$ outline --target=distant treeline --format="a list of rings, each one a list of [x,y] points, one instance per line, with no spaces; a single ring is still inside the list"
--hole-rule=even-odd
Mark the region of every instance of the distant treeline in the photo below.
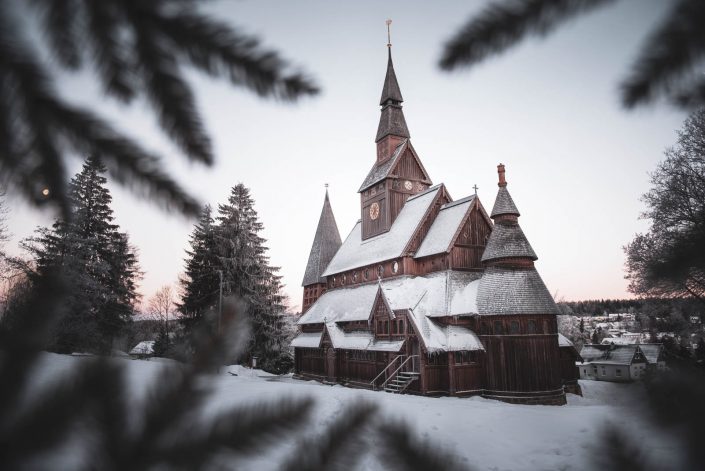
[[[631,313],[658,316],[665,316],[677,311],[685,315],[702,316],[705,312],[705,305],[700,301],[693,299],[677,299],[648,298],[644,299],[606,299],[564,302],[557,302],[563,314],[572,314],[578,316],[596,316],[613,313]]]

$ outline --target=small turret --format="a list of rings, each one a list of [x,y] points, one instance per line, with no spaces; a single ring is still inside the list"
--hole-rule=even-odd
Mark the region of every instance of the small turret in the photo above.
[[[502,163],[498,165],[499,189],[491,215],[495,223],[493,230],[489,239],[481,260],[487,265],[499,263],[504,265],[509,264],[523,266],[532,266],[537,257],[518,223],[519,212],[507,189],[507,184],[505,176],[505,167]]]

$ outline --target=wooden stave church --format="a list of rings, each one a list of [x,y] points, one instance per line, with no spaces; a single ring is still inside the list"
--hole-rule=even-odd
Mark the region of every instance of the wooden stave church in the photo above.
[[[300,332],[293,341],[296,376],[357,387],[430,395],[481,396],[514,403],[563,405],[566,391],[576,391],[578,371],[568,360],[577,354],[571,344],[557,333],[557,307],[534,266],[536,256],[517,221],[520,215],[508,191],[504,165],[498,165],[499,189],[492,213],[488,215],[476,194],[454,201],[443,184],[434,186],[411,142],[401,106],[403,101],[389,49],[387,69],[380,103],[381,115],[376,139],[377,159],[359,190],[362,217],[342,243],[327,192],[304,276],[302,314],[298,322]]]

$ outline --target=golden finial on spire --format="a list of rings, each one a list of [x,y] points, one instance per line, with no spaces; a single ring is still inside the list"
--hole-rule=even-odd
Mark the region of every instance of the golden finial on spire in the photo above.
[[[386,21],[388,36],[388,43],[387,45],[390,49],[392,45],[391,43],[391,39],[390,26],[392,22],[392,20],[391,19],[387,19]]]

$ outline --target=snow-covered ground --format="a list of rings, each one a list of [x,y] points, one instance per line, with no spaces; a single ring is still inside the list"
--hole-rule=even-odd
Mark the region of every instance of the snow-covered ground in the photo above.
[[[595,456],[603,453],[600,441],[606,423],[615,424],[627,432],[628,438],[652,459],[663,464],[660,469],[677,469],[678,448],[669,437],[663,436],[630,406],[639,401],[642,393],[640,384],[623,384],[589,381],[581,381],[584,397],[568,395],[568,405],[562,407],[511,405],[481,398],[431,398],[352,389],[293,379],[289,376],[280,377],[238,366],[232,366],[211,377],[215,391],[208,405],[211,413],[229,405],[255,401],[308,396],[317,400],[311,423],[292,436],[290,443],[277,443],[278,454],[282,454],[294,444],[294,440],[321,432],[341,411],[344,405],[359,398],[376,403],[386,419],[393,417],[406,419],[423,440],[436,442],[475,470],[572,470],[593,469]],[[114,361],[125,362],[136,401],[144,394],[159,371],[170,365],[171,361],[147,360],[133,360],[118,358]],[[44,361],[46,376],[69,369],[84,358],[47,354]],[[255,458],[251,469],[273,469],[278,461],[270,456]],[[369,458],[361,462],[361,469],[382,469],[375,459]]]

